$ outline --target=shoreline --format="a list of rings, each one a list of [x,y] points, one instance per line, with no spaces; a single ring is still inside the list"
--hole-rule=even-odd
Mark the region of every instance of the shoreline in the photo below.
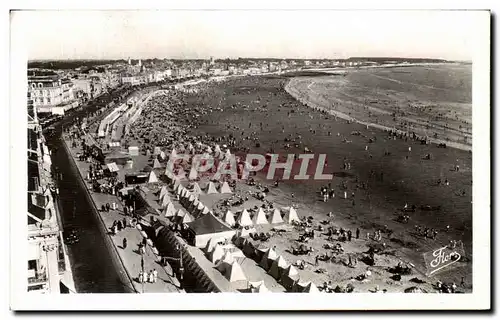
[[[362,212],[359,217],[348,212],[354,209],[342,199],[335,198],[333,202],[335,204],[336,210],[340,210],[339,217],[343,222],[338,221],[340,225],[346,224],[351,228],[355,219],[357,225],[361,225],[364,230],[372,228],[368,226],[374,223],[380,227],[386,223],[395,230],[395,236],[396,240],[400,239],[406,242],[417,242],[420,249],[416,251],[405,246],[401,247],[396,243],[390,242],[392,246],[403,250],[398,251],[407,259],[413,262],[417,265],[421,265],[423,262],[422,252],[426,252],[427,250],[431,250],[434,246],[438,246],[447,242],[446,238],[452,238],[457,236],[461,239],[459,235],[462,231],[455,231],[449,234],[443,233],[444,239],[440,237],[435,242],[412,235],[411,226],[408,231],[408,226],[401,225],[393,222],[391,211],[398,210],[398,205],[402,205],[400,201],[405,201],[405,197],[408,203],[431,203],[436,202],[436,200],[428,199],[428,193],[433,194],[427,186],[428,191],[416,194],[409,193],[404,189],[400,192],[394,192],[392,187],[389,186],[389,182],[374,182],[375,185],[381,184],[382,189],[371,195],[376,197],[369,201],[371,192],[368,192],[368,202],[373,202],[375,211],[371,213],[367,211],[366,204],[362,204],[367,200],[363,199],[366,195],[362,196],[360,205],[356,204],[357,210],[362,209]],[[234,83],[230,83],[220,86],[210,87],[207,92],[210,92],[204,97],[192,97],[197,101],[203,105],[210,105],[212,100],[218,102],[222,98],[215,98],[216,95],[224,97],[228,100],[230,96],[232,101],[224,102],[228,110],[234,101],[239,101],[250,109],[244,110],[241,108],[226,112],[220,113],[218,112],[213,115],[204,116],[204,119],[200,126],[196,128],[194,135],[199,134],[206,134],[217,137],[226,136],[229,134],[237,135],[239,134],[244,135],[248,135],[247,130],[253,130],[236,126],[244,124],[241,119],[245,119],[254,123],[258,123],[258,121],[268,121],[265,116],[263,117],[258,115],[263,109],[259,112],[255,113],[255,109],[250,107],[258,95],[262,99],[262,92],[271,96],[273,96],[274,92],[278,92],[281,90],[269,88],[266,84],[268,82],[272,83],[273,80],[265,79],[264,77],[260,79],[243,79]],[[297,203],[303,208],[299,212],[313,212],[309,209],[314,207],[315,212],[325,212],[327,207],[331,206],[331,204],[318,203],[317,196],[313,196],[311,188],[315,191],[318,184],[313,182],[297,186],[288,185],[284,183],[279,186],[279,193],[277,188],[271,188],[280,194],[280,198],[288,203],[292,202]],[[276,124],[266,124],[265,127],[269,125],[277,126],[280,128],[275,128],[274,134],[270,136],[266,134],[267,138],[263,141],[264,136],[259,137],[261,144],[260,150],[267,147],[273,146],[274,139],[278,139],[277,142],[282,134],[277,132],[281,132],[281,125],[278,123],[282,122],[284,128],[293,128],[293,122],[289,124],[290,120],[286,120],[286,110],[280,110],[280,102],[287,104],[289,100],[293,100],[297,104],[297,100],[293,97],[281,87],[283,94],[289,97],[276,98],[278,99],[274,102],[267,101],[266,113],[271,110],[270,104],[274,104],[277,110],[273,112],[282,113],[281,117],[276,114]],[[352,149],[351,144],[347,144],[337,143],[335,137],[326,137],[326,130],[320,142],[316,140],[321,138],[309,138],[308,141],[312,142],[314,148],[314,143],[325,142],[325,138],[330,141],[330,146],[327,150],[321,147],[319,152],[331,152],[331,150],[327,151],[333,147],[342,148],[340,149],[333,150],[337,155],[337,157],[343,157],[339,154],[345,153],[347,149]],[[359,130],[363,132],[376,135],[380,138],[380,136],[385,137],[384,133],[378,130],[375,131],[371,130],[367,130],[363,127],[358,128],[361,124],[357,123],[353,124],[347,124],[338,121],[331,124],[346,135],[349,135],[352,130]],[[450,148],[448,150],[444,149],[439,149],[434,145],[429,145],[421,146],[412,141],[411,144],[415,148],[414,152],[429,152],[423,150],[435,150],[436,153],[441,154],[455,154],[458,152],[463,152],[458,149]],[[414,217],[417,219],[411,223],[432,223],[437,226],[437,221],[433,219],[429,220],[432,215],[425,212],[420,213],[418,209],[418,215]],[[389,143],[399,150],[404,144],[407,151],[409,142],[407,143],[399,139]],[[367,175],[366,168],[359,167],[359,171],[355,169],[357,175],[359,174],[362,179],[366,179]],[[453,279],[457,279],[453,275],[453,273],[458,273],[453,270],[438,277],[439,278]],[[300,112],[301,115],[308,112],[309,107],[304,106],[302,110],[300,107],[296,109],[295,116]],[[460,273],[464,274],[471,266],[470,262],[460,267]],[[363,161],[363,152],[352,150],[357,153],[356,159],[352,161]],[[316,120],[319,114],[314,116],[314,122],[311,122],[310,126],[317,126],[317,121],[321,120],[322,116],[318,117],[321,119]],[[464,162],[470,155],[464,153],[459,153]],[[222,123],[231,123],[231,126],[223,128],[222,125],[217,125],[217,123]],[[395,198],[388,202],[387,196],[394,197],[396,193],[401,193]],[[466,232],[464,240],[466,245],[469,245],[468,235]],[[379,149],[384,147],[378,143],[372,146]],[[416,166],[428,165],[425,161],[419,165],[416,162],[413,166],[418,165]],[[235,98],[231,97],[231,89],[233,89],[234,94],[238,95]],[[471,258],[472,251],[468,250],[466,256]],[[249,143],[242,141],[241,143],[236,143],[241,147],[243,143],[245,146]],[[291,193],[295,193],[295,199],[289,197]],[[298,135],[300,128],[300,124],[295,131]],[[325,215],[325,213],[320,213],[316,216],[321,217]],[[254,88],[252,92],[246,90],[251,87]],[[278,81],[287,81],[286,77]],[[254,152],[255,150],[254,146],[249,146]],[[390,192],[384,196],[384,190]],[[397,173],[400,174],[404,174],[405,170]],[[393,180],[392,177],[388,176],[388,180]],[[261,87],[264,91],[258,91]],[[412,175],[411,171],[406,172]],[[446,213],[439,213],[440,216],[444,214]],[[399,181],[394,181],[394,183],[399,183]],[[371,204],[370,205],[370,211],[372,211]],[[422,262],[417,262],[417,260],[422,260]],[[348,157],[355,156],[352,154]],[[440,193],[447,191],[442,190]],[[445,212],[449,211],[448,207]],[[289,114],[290,118],[293,114]],[[287,129],[287,133],[291,132]],[[250,97],[246,98],[247,94]],[[412,198],[407,198],[411,195]],[[460,276],[457,280],[460,281]],[[269,142],[267,145],[265,141]],[[373,222],[369,221],[375,219]],[[247,92],[243,92],[244,89]],[[364,150],[364,143],[363,145],[362,144]],[[416,202],[411,202],[412,200]]]
[[[302,99],[297,89],[292,87],[291,83],[293,79],[290,79],[285,86],[285,91],[296,100],[304,105],[314,109],[322,111],[334,116],[338,117],[347,121],[352,121],[361,125],[372,127],[384,131],[395,131],[399,133],[406,133],[406,132],[383,125],[371,122],[362,121],[348,115],[342,112],[323,107],[318,104],[306,99]],[[472,145],[468,145],[455,142],[447,141],[430,137],[426,139],[431,143],[435,144],[439,144],[443,143],[447,145],[445,146],[465,151],[472,151]]]

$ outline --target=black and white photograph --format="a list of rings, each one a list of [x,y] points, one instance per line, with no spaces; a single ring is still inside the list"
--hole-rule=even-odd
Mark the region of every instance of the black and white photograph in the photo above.
[[[10,11],[11,79],[11,162],[10,166],[11,308],[23,310],[231,310],[490,309],[490,11],[477,10],[164,10],[14,10]]]

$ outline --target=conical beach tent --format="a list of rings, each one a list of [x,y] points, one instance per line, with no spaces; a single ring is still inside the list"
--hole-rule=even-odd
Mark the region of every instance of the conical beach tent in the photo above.
[[[209,213],[211,211],[208,209],[209,208],[205,206],[201,211],[201,214],[205,215]]]
[[[188,223],[194,221],[194,218],[188,213],[187,213],[183,216],[182,221],[182,223]]]
[[[270,291],[265,285],[264,281],[262,280],[258,282],[250,282],[251,288],[252,293],[270,293]]]
[[[170,201],[166,206],[163,212],[166,217],[171,217],[175,216],[175,210],[174,206]]]
[[[197,182],[196,181],[193,185],[193,188],[192,193],[197,196],[202,195],[203,193],[201,188]]]
[[[216,264],[223,256],[224,255],[224,251],[221,246],[217,244],[209,255],[209,259],[212,263]]]
[[[153,172],[155,171],[151,171],[149,175],[148,183],[157,183],[158,181],[158,179],[155,173]]]
[[[162,186],[160,192],[159,197],[160,201],[167,192],[167,188],[166,186]]]
[[[275,208],[272,213],[270,219],[269,223],[274,224],[282,223],[284,222],[281,216],[281,213],[279,209]]]
[[[272,265],[272,264],[278,257],[278,256],[274,248],[270,248],[264,255],[261,260],[259,264],[260,266],[266,270],[270,270],[269,269]]]
[[[162,168],[162,166],[158,159],[156,158],[155,157],[153,165],[153,169],[157,169]]]
[[[196,167],[191,167],[190,172],[188,176],[188,179],[191,180],[196,180],[198,176],[198,173],[196,169],[194,168]]]
[[[175,215],[177,217],[184,217],[185,213],[182,209],[178,209]]]
[[[220,188],[220,193],[225,194],[231,194],[232,192],[231,188],[230,188],[228,183],[225,181]]]
[[[283,273],[280,280],[282,284],[286,289],[291,290],[293,289],[294,285],[299,279],[299,275],[297,269],[292,265],[290,265]]]
[[[167,206],[167,204],[171,203],[171,200],[169,196],[167,195],[169,194],[164,194],[161,204],[161,207],[163,207]]]
[[[244,209],[239,216],[237,221],[240,226],[252,226],[253,224],[252,220],[251,220],[249,212],[245,209]]]
[[[254,224],[259,225],[268,224],[268,223],[265,212],[264,212],[262,208],[259,208],[257,212],[254,216],[253,221]]]
[[[309,282],[309,284],[305,287],[303,292],[310,293],[320,293],[319,289],[317,287],[313,282]]]
[[[299,222],[300,222],[300,220],[295,209],[292,207],[290,207],[289,211],[288,209],[285,215],[285,222],[290,223],[294,222],[292,221]]]
[[[213,194],[218,193],[218,192],[213,182],[211,181],[210,181],[207,188],[207,192],[205,193],[209,194]]]
[[[218,242],[223,241],[223,238],[222,238],[212,237],[214,238],[210,238],[205,248],[205,252],[208,254],[213,251],[213,250],[218,243]]]
[[[180,183],[176,191],[176,194],[180,195],[183,189],[185,189]]]
[[[232,282],[241,281],[246,281],[247,279],[240,265],[237,261],[234,261],[230,266],[229,270],[226,271],[225,276],[226,277],[228,281]]]
[[[224,216],[224,222],[230,226],[233,227],[236,223],[233,213],[229,210],[228,210]]]
[[[275,259],[271,266],[271,268],[269,270],[269,274],[275,278],[278,281],[281,276],[281,275],[283,272],[288,266],[288,264],[282,256],[280,256],[276,259]]]

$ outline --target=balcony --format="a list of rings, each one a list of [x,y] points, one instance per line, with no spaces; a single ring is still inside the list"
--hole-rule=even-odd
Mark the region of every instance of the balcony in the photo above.
[[[48,282],[48,280],[47,276],[45,272],[36,272],[35,270],[31,269],[32,270],[28,270],[28,286],[32,286],[44,284]]]

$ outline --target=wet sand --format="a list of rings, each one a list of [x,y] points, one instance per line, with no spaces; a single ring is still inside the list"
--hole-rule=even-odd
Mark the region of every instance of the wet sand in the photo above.
[[[336,190],[336,198],[326,203],[321,202],[317,192],[327,182],[309,180],[298,183],[291,181],[281,184],[277,192],[298,206],[298,214],[324,219],[329,211],[334,212],[336,225],[351,229],[360,227],[363,235],[385,226],[394,231],[386,243],[401,256],[411,260],[420,271],[425,269],[422,253],[447,245],[451,239],[463,241],[468,262],[438,275],[440,279],[460,283],[463,276],[470,291],[472,284],[472,153],[453,148],[439,148],[435,145],[422,145],[415,141],[400,139],[394,140],[381,130],[347,122],[315,111],[299,103],[283,89],[289,79],[276,76],[232,79],[222,83],[212,84],[196,94],[190,95],[184,108],[197,110],[201,115],[197,118],[186,120],[186,124],[199,126],[191,133],[223,137],[231,134],[237,138],[238,147],[249,147],[251,152],[266,153],[272,147],[276,153],[301,153],[306,145],[316,154],[327,154],[328,166],[326,172],[335,173],[331,184]],[[416,212],[412,213],[409,224],[402,224],[395,221],[405,203],[418,206]],[[414,233],[414,228],[417,224],[425,227],[434,228],[440,231],[436,240],[427,239]],[[290,135],[302,135],[299,148],[283,149],[284,139]],[[341,191],[339,186],[343,181],[347,184],[349,194],[355,192],[356,203],[338,198]],[[418,209],[422,205],[441,206],[441,211],[425,211]],[[450,186],[436,186],[437,179],[449,180]],[[345,157],[351,164],[351,169],[346,172],[342,167]],[[256,147],[254,139],[243,139],[251,136],[258,139],[261,147]],[[356,188],[361,183],[367,183],[367,190]],[[432,154],[432,160],[423,160],[427,153]],[[443,232],[446,225],[452,226],[450,232]],[[460,172],[452,171],[455,165],[460,165]],[[354,131],[359,131],[361,135],[350,135]],[[376,142],[368,143],[369,138],[375,138]],[[392,153],[388,156],[383,154],[388,151]],[[344,138],[351,142],[343,142]]]

